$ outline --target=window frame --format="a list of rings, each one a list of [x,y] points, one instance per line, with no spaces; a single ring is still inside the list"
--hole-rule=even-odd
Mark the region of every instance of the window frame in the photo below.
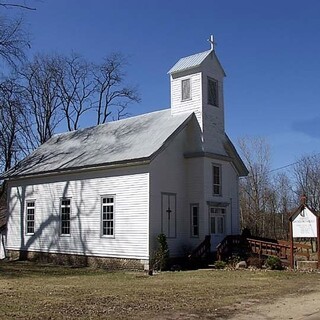
[[[116,202],[116,196],[113,194],[107,194],[105,195],[101,195],[100,198],[100,233],[101,237],[106,238],[115,238],[115,222]],[[112,219],[104,219],[103,216],[104,213],[102,208],[107,207],[112,205],[113,209],[112,214]],[[109,222],[111,221],[112,223],[112,234],[104,234],[104,222]],[[111,204],[110,202],[103,203],[103,199],[107,199],[108,198],[113,199],[113,201]],[[107,214],[108,212],[106,211],[105,213]],[[106,225],[106,229],[107,231],[107,227]]]
[[[191,238],[199,238],[200,229],[199,228],[199,203],[191,203],[190,206],[190,234]],[[194,223],[193,208],[197,208],[197,224],[195,225]],[[196,226],[197,228],[197,234],[195,234],[194,229]]]
[[[221,164],[217,164],[213,163],[212,166],[212,188],[213,196],[222,196],[222,168]],[[216,179],[215,170],[215,168],[218,168],[219,175],[218,176],[218,181],[214,180]],[[215,190],[216,186],[219,190],[217,193]]]
[[[207,103],[210,105],[217,107],[219,107],[219,84],[218,80],[214,79],[215,78],[208,77],[207,80]],[[211,93],[210,87],[210,83],[213,83],[214,93],[214,97],[212,97],[212,101],[211,101],[210,97],[211,99],[210,91]]]
[[[36,204],[36,200],[34,199],[27,199],[25,202],[25,234],[28,235],[34,235],[35,231],[35,220]],[[33,222],[33,232],[28,232],[28,222]],[[28,219],[29,215],[28,210],[29,208],[32,209],[33,209],[33,219]],[[34,206],[28,208],[28,203],[33,203],[33,205]]]
[[[185,78],[187,79],[182,79],[181,82],[181,101],[185,101],[192,100],[191,82],[191,79],[189,78]],[[184,87],[183,83],[185,82],[189,83],[188,91],[188,95],[186,98],[185,95]]]
[[[227,208],[214,206],[209,208],[209,233],[212,234],[217,235],[226,234],[226,209]],[[217,232],[219,228],[219,223],[218,220],[222,221],[222,223],[220,226],[222,226],[222,232]],[[214,231],[216,232],[212,232],[212,219],[214,219]]]
[[[60,236],[64,237],[68,237],[71,236],[71,219],[72,209],[71,202],[72,198],[68,197],[63,197],[61,198],[60,199],[59,211],[60,217]],[[69,219],[62,219],[62,209],[65,208],[69,208]],[[65,222],[68,221],[69,223],[67,228],[69,229],[69,233],[67,233],[63,232],[63,222]],[[62,204],[65,200],[69,201],[69,205],[67,206]],[[65,226],[64,228],[66,228]]]

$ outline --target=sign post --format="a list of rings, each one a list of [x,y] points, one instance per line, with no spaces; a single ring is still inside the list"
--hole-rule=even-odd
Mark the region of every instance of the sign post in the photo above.
[[[317,238],[317,246],[318,260],[317,267],[320,268],[320,217],[312,210],[305,204],[305,197],[303,197],[302,200],[303,201],[300,206],[289,218],[290,226],[289,224],[290,234],[290,265],[293,270],[294,267],[294,238]]]
[[[293,233],[292,222],[290,219],[289,231],[290,229],[290,266],[292,270],[294,267],[294,254],[293,249],[294,251],[293,238]]]

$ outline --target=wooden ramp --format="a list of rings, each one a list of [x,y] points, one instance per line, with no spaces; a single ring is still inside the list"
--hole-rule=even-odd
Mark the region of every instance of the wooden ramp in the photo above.
[[[288,241],[271,239],[266,239],[255,237],[246,237],[239,235],[230,235],[225,238],[217,247],[217,260],[223,260],[231,256],[236,252],[249,254],[251,253],[256,254],[260,257],[265,256],[277,256],[285,263],[289,262],[291,251],[290,244]],[[310,259],[310,255],[312,251],[311,245],[307,244],[294,243],[294,256],[304,256],[308,260]]]

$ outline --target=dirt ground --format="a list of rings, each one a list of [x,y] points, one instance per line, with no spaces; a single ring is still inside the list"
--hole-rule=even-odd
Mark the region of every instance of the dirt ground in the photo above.
[[[305,289],[299,292],[289,294],[271,303],[264,304],[263,301],[249,301],[246,303],[242,303],[238,306],[234,306],[237,311],[233,317],[229,318],[229,320],[269,320],[273,319],[280,320],[303,320],[301,319],[310,320],[320,320],[320,277],[319,279],[319,283],[315,283],[314,287]]]
[[[273,300],[269,300],[266,304],[265,300],[252,299],[236,304],[217,309],[215,313],[211,313],[201,317],[199,315],[190,313],[177,313],[159,314],[159,316],[154,318],[156,320],[193,320],[197,319],[216,320],[320,320],[320,276],[317,284],[316,282],[313,287],[304,288],[297,292],[287,294],[280,298]]]
[[[19,319],[43,320],[48,319],[93,319],[119,319],[190,320],[245,320],[293,319],[320,320],[320,272],[304,272],[257,270],[220,270],[212,269],[157,273],[152,277],[140,272],[113,272],[101,269],[75,268],[17,261],[0,263],[0,320]]]

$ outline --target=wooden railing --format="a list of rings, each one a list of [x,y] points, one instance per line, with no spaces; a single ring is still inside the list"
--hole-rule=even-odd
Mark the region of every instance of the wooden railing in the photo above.
[[[309,244],[304,244],[296,242],[294,242],[294,252],[295,256],[304,256],[308,259],[306,260],[310,260],[310,255],[312,251],[312,246]],[[283,240],[279,240],[278,243],[281,244],[285,245],[290,246],[290,242],[288,241]]]
[[[217,258],[218,260],[222,260],[224,255],[228,252],[230,248],[237,246],[240,246],[241,243],[245,238],[240,235],[229,235],[225,237],[222,242],[220,242],[216,248],[217,250]]]
[[[250,248],[251,248],[251,252],[261,255],[273,255],[278,257],[281,259],[288,259],[290,254],[290,246],[285,244],[281,244],[272,242],[257,240],[258,239],[247,238],[248,243]]]
[[[277,256],[282,259],[288,259],[290,254],[290,245],[287,244],[263,240],[255,238],[248,238],[238,235],[234,236],[230,235],[225,238],[217,247],[217,259],[220,260],[231,252],[229,252],[232,248],[243,247],[248,252],[255,253],[259,255],[272,255]]]
[[[206,235],[204,241],[199,244],[192,252],[188,257],[189,259],[193,259],[202,257],[207,254],[210,253],[211,243],[211,237],[210,235]]]

